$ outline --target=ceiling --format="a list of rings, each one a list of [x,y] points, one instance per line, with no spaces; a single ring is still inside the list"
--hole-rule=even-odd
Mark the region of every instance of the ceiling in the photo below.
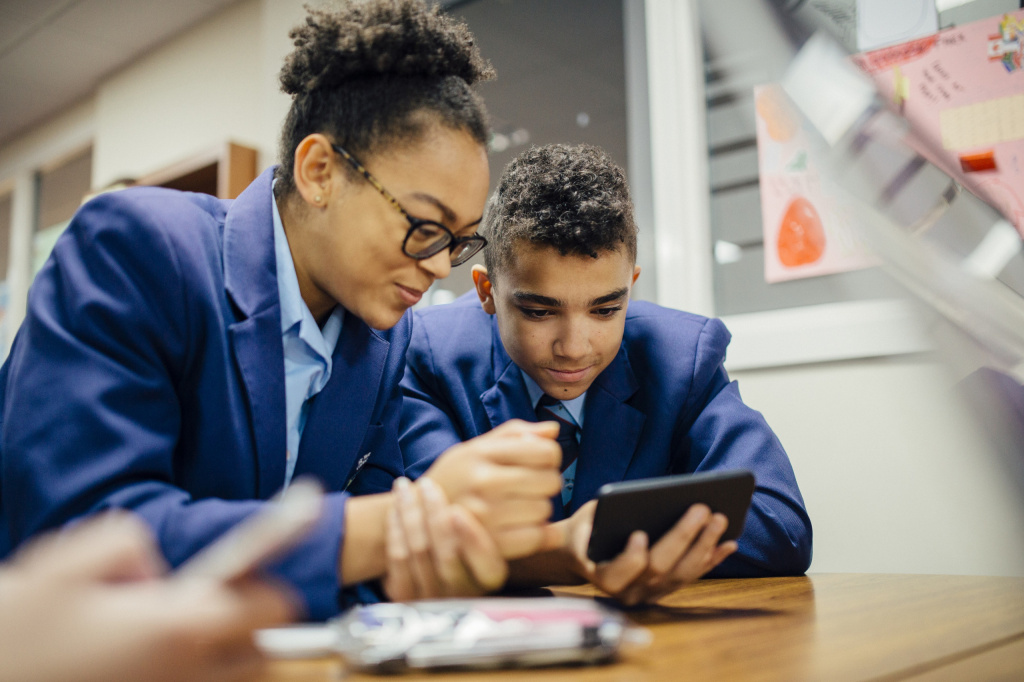
[[[94,91],[101,80],[139,56],[238,0],[0,0],[0,144]]]

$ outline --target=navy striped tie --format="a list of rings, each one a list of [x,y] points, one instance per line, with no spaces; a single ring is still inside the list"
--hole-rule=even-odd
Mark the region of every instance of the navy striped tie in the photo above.
[[[562,455],[561,472],[565,472],[577,458],[579,453],[579,444],[577,436],[578,428],[575,422],[560,415],[556,408],[561,402],[545,394],[538,403],[536,410],[536,414],[539,421],[556,421],[559,425],[559,432],[557,440],[562,449]]]

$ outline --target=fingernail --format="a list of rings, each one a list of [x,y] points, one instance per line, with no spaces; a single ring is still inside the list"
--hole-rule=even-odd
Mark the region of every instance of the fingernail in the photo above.
[[[395,479],[394,488],[401,500],[406,501],[410,500],[411,494],[410,481],[404,477],[399,477]]]
[[[439,487],[430,479],[425,477],[418,480],[418,485],[423,496],[432,502],[439,502],[441,499],[441,493]]]

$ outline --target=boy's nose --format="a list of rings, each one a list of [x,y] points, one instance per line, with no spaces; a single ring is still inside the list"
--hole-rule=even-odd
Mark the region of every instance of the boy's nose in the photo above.
[[[554,352],[561,357],[573,359],[583,358],[588,355],[590,348],[589,338],[583,325],[569,323],[565,326],[559,336],[555,344]]]

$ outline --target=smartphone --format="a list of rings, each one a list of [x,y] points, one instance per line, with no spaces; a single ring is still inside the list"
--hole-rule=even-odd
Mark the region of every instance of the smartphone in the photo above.
[[[598,501],[588,548],[588,557],[596,562],[613,559],[623,551],[631,534],[636,530],[646,531],[651,547],[669,531],[693,504],[704,503],[713,511],[724,514],[728,520],[728,527],[720,541],[732,540],[740,537],[755,486],[754,474],[746,470],[730,470],[668,476],[607,484],[598,489],[597,497]]]
[[[298,479],[264,505],[261,509],[241,522],[189,559],[177,569],[176,575],[183,577],[206,577],[228,581],[242,577],[281,555],[300,541],[320,517],[323,509],[324,495],[321,485],[312,479]]]

